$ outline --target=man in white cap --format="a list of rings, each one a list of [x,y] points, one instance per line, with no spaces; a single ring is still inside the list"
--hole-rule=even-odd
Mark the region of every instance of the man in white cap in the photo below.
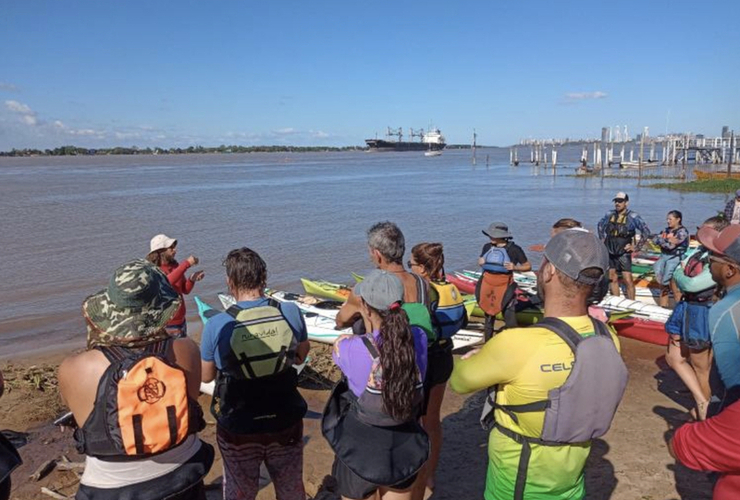
[[[604,242],[609,253],[609,266],[610,292],[616,296],[620,296],[619,273],[621,273],[625,286],[625,296],[630,300],[635,300],[635,287],[632,275],[632,252],[639,250],[650,234],[649,228],[643,219],[635,212],[628,209],[629,197],[625,192],[618,192],[613,199],[615,209],[610,211],[599,221],[597,229],[599,238]],[[640,242],[636,244],[635,235],[639,232],[641,236]]]
[[[175,259],[177,248],[177,240],[164,234],[158,234],[150,240],[150,252],[147,256],[147,260],[160,268],[167,276],[169,281],[180,296],[181,306],[166,327],[169,334],[175,338],[187,337],[186,309],[183,295],[191,292],[195,283],[204,277],[204,271],[198,271],[186,278],[185,273],[190,267],[198,264],[199,259],[191,254],[184,262],[180,263]]]
[[[735,197],[727,202],[724,211],[724,215],[726,220],[732,224],[740,224],[740,188],[735,193]]]

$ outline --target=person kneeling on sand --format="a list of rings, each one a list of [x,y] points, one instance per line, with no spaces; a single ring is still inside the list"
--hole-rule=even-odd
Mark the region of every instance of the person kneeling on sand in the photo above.
[[[627,370],[618,352],[619,340],[603,323],[587,316],[588,298],[608,268],[608,251],[594,234],[577,230],[565,230],[553,237],[545,247],[544,258],[538,272],[539,293],[544,302],[544,319],[531,327],[507,329],[493,337],[478,351],[473,351],[455,363],[450,384],[456,392],[467,393],[498,385],[498,390],[487,397],[492,410],[483,417],[484,426],[489,427],[493,421],[488,447],[489,463],[484,497],[488,500],[520,500],[525,498],[580,499],[585,497],[584,470],[592,439],[606,434],[626,387]]]
[[[206,425],[198,401],[201,370],[197,345],[190,339],[172,339],[164,327],[180,305],[180,299],[162,271],[145,260],[134,260],[118,268],[106,289],[87,298],[82,305],[88,333],[86,352],[65,359],[59,370],[59,386],[61,395],[81,427],[74,432],[78,450],[88,456],[76,498],[82,500],[147,499],[205,500],[203,478],[209,471],[214,459],[213,447],[199,440],[196,434]]]
[[[353,289],[359,298],[362,315],[371,330],[365,335],[344,335],[335,341],[333,358],[345,376],[334,389],[327,404],[322,421],[322,431],[336,455],[331,472],[338,482],[338,492],[346,499],[366,499],[374,495],[382,499],[409,500],[418,473],[428,459],[430,442],[419,422],[423,401],[423,383],[427,362],[427,339],[424,330],[411,326],[401,304],[405,289],[398,277],[386,271],[375,270]]]
[[[303,477],[303,419],[308,406],[297,388],[297,372],[293,367],[304,362],[309,350],[306,326],[298,307],[291,303],[280,304],[264,295],[267,277],[267,265],[255,251],[245,247],[230,251],[224,261],[229,291],[238,302],[226,311],[209,318],[202,335],[201,350],[203,383],[216,380],[211,410],[217,421],[217,441],[222,455],[224,472],[223,489],[225,499],[253,500],[259,491],[259,472],[261,464],[265,463],[275,488],[277,498],[281,500],[305,500]]]

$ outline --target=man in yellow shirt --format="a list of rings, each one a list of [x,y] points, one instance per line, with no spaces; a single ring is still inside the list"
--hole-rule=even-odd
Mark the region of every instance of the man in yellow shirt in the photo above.
[[[583,230],[573,229],[556,234],[545,247],[545,258],[538,272],[538,288],[545,305],[546,323],[557,323],[576,332],[575,345],[590,337],[600,342],[589,342],[589,353],[578,347],[579,363],[576,369],[573,343],[550,328],[536,327],[507,329],[491,339],[479,350],[456,362],[450,383],[454,391],[467,393],[498,385],[494,408],[495,426],[489,437],[489,462],[485,494],[486,500],[535,499],[580,499],[585,497],[583,471],[590,449],[590,439],[606,432],[626,385],[626,369],[618,353],[619,345],[616,336],[607,332],[603,324],[593,322],[587,313],[587,299],[608,268],[608,252],[596,236]],[[588,403],[575,405],[553,404],[553,394],[571,385],[567,380],[571,372],[578,381],[579,399]],[[550,432],[561,424],[585,431],[570,433],[575,439],[562,437],[563,432]],[[600,362],[613,369],[603,377],[598,375]],[[581,417],[581,413],[601,413],[595,418]],[[602,412],[598,405],[607,406]]]

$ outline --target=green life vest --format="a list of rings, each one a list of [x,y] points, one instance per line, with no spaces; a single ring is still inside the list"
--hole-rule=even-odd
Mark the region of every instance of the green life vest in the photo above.
[[[236,320],[230,341],[230,352],[226,353],[223,370],[232,377],[239,379],[255,379],[281,373],[291,368],[295,360],[297,341],[289,324],[282,314],[276,301],[269,299],[268,305],[244,309],[236,305],[230,307],[225,311]]]
[[[428,307],[422,303],[416,302],[414,303],[403,303],[402,308],[406,313],[408,317],[409,323],[412,327],[419,327],[426,333],[428,342],[432,342],[436,340],[437,336],[432,324],[432,319]]]

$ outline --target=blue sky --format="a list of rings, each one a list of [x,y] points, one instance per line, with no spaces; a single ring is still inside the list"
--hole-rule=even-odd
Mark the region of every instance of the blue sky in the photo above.
[[[737,0],[675,1],[421,1],[216,1],[125,1],[121,2],[0,0],[0,150],[30,147],[43,148],[71,144],[90,147],[119,146],[176,146],[233,144],[358,145],[389,127],[439,127],[450,143],[469,143],[474,128],[482,145],[508,145],[523,138],[598,137],[602,126],[627,125],[632,135],[648,125],[653,136],[668,130],[718,135],[723,124],[740,131],[740,4]]]

